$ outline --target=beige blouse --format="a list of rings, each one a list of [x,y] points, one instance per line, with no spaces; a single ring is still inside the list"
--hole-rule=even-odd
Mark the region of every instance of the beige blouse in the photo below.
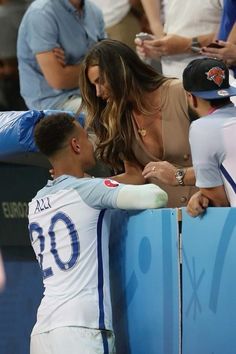
[[[164,83],[158,90],[160,94],[160,102],[162,127],[163,157],[160,159],[150,153],[146,148],[144,142],[139,134],[137,125],[134,120],[133,124],[134,132],[136,139],[133,139],[133,150],[137,159],[143,167],[149,162],[154,161],[167,161],[176,166],[177,167],[188,167],[192,166],[189,142],[188,138],[190,121],[189,122],[187,99],[181,83],[178,79],[171,79]],[[168,193],[169,201],[167,206],[172,208],[186,206],[189,199],[197,190],[195,187],[185,186],[171,186],[160,183],[157,184]]]

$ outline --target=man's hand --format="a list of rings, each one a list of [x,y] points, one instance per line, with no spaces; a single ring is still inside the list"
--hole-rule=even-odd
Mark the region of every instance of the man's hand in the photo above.
[[[53,52],[56,58],[60,64],[64,67],[66,66],[66,62],[65,53],[63,49],[58,47],[55,47],[53,50]]]
[[[179,54],[189,52],[191,45],[191,38],[183,37],[178,35],[170,34],[165,36],[160,39],[148,40],[141,41],[138,39],[135,40],[136,48],[138,55],[142,55],[144,57],[154,58],[158,58],[162,56]]]
[[[177,169],[175,166],[170,163],[166,161],[161,161],[157,162],[151,162],[146,165],[142,173],[143,177],[146,179],[151,178],[155,178],[157,181],[157,185],[159,180],[163,183],[169,185],[175,186],[179,185],[175,177],[175,173]]]
[[[199,191],[193,195],[190,199],[187,206],[187,211],[190,216],[195,217],[196,217],[204,213],[209,204],[209,200],[200,192],[202,191]]]

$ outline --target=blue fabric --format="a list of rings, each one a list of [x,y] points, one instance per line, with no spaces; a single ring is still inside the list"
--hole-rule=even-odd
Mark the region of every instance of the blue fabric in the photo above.
[[[72,95],[79,95],[79,89],[57,90],[50,87],[44,77],[35,57],[37,53],[49,51],[56,47],[61,47],[65,52],[67,65],[72,65],[80,63],[89,49],[99,40],[105,37],[102,13],[95,5],[86,0],[84,7],[83,14],[79,15],[69,0],[35,0],[29,7],[24,16],[19,29],[17,45],[17,52],[19,68],[21,93],[29,109],[54,109],[60,103],[67,100]]]
[[[234,0],[224,0],[223,14],[222,15],[219,31],[218,35],[218,39],[226,41],[230,32],[236,21],[236,1]],[[234,77],[236,77],[236,67],[234,66],[230,68],[234,71]]]
[[[32,111],[18,112],[0,112],[0,158],[17,154],[28,152],[34,152],[38,151],[33,138],[33,130],[36,123],[42,118],[58,111],[48,110],[43,111],[31,110]],[[83,126],[84,126],[85,117],[83,113],[76,117],[77,121]],[[73,115],[73,113],[67,112]]]
[[[223,14],[222,15],[219,32],[218,35],[218,39],[226,41],[231,30],[236,20],[236,4],[235,0],[224,0]]]

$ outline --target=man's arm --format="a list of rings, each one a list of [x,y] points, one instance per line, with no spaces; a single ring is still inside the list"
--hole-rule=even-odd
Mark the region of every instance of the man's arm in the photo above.
[[[157,58],[163,56],[169,55],[173,55],[185,53],[191,53],[192,51],[191,46],[192,42],[192,38],[173,34],[168,34],[160,39],[139,41],[138,39],[134,40],[137,45],[137,50],[139,53],[151,58]],[[212,42],[215,36],[215,33],[204,34],[206,35],[195,36],[198,38],[198,42],[200,43],[201,47],[206,46]]]
[[[164,35],[162,22],[161,21],[160,0],[141,0],[141,2],[142,4],[148,20],[149,22],[150,27],[153,33],[156,37],[161,37]]]
[[[219,186],[210,188],[200,188],[201,194],[208,198],[211,206],[218,207],[226,207],[230,206],[225,190],[223,185]]]
[[[67,65],[63,66],[61,62],[57,58],[53,51],[47,51],[49,52],[44,52],[36,54],[36,58],[39,65],[46,80],[51,87],[58,90],[65,89],[69,89],[78,88],[79,84],[78,85],[79,80],[80,64],[72,65]]]
[[[187,211],[191,217],[196,217],[200,215],[203,214],[208,206],[221,207],[226,207],[230,206],[229,202],[226,195],[225,190],[223,186],[217,186],[219,187],[205,188],[200,188],[200,190],[191,197],[188,203],[187,207]]]

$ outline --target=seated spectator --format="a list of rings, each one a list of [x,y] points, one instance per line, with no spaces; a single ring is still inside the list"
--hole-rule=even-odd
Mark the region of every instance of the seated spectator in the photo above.
[[[29,7],[24,16],[19,29],[17,49],[17,54],[19,63],[20,83],[21,93],[29,109],[55,109],[76,111],[80,103],[80,94],[78,82],[81,61],[90,47],[105,36],[103,19],[101,11],[94,4],[89,1],[77,0],[35,0]]]
[[[169,207],[184,206],[194,192],[195,179],[193,172],[188,139],[189,121],[187,99],[180,80],[174,79],[169,79],[159,74],[150,66],[142,62],[133,50],[121,42],[113,40],[103,40],[94,46],[86,56],[81,67],[80,84],[82,99],[82,107],[87,113],[88,126],[94,130],[97,140],[97,152],[99,157],[117,171],[116,179],[126,183],[139,184],[149,182],[155,183],[167,192],[169,199]],[[145,166],[144,175],[142,175],[142,170]]]
[[[229,85],[229,72],[225,64],[220,60],[208,58],[197,59],[188,64],[183,73],[183,84],[188,96],[189,103],[192,109],[201,117],[191,124],[190,133],[189,137],[196,180],[196,186],[200,188],[200,192],[192,197],[188,205],[187,209],[191,216],[196,216],[202,213],[208,204],[212,206],[224,207],[230,205],[229,201],[226,194],[222,174],[220,168],[225,158],[225,149],[222,131],[224,124],[231,118],[236,116],[236,108],[230,100],[230,96],[236,96],[236,88]]]
[[[23,1],[15,0],[0,0],[0,21],[1,25],[0,38],[0,102],[1,110],[24,110],[26,107],[20,94],[19,83],[18,65],[17,61],[16,48],[17,35],[20,22],[24,14],[26,7],[25,3]]]

